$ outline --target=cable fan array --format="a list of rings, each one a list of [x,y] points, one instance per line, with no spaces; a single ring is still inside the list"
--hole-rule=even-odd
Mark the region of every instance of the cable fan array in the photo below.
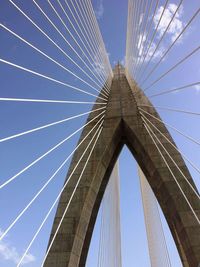
[[[78,1],[79,0],[62,1],[58,0],[54,1],[38,1],[34,0],[18,4],[17,1],[8,0],[6,4],[10,11],[15,13],[16,19],[22,20],[30,31],[35,33],[32,36],[19,29],[12,23],[0,23],[0,28],[2,36],[6,36],[11,39],[28,52],[30,67],[27,65],[26,56],[20,58],[19,62],[10,59],[6,57],[6,53],[1,56],[0,61],[2,69],[5,67],[10,73],[11,80],[15,80],[17,76],[11,74],[12,69],[16,71],[20,80],[20,75],[24,75],[34,83],[36,80],[42,83],[47,87],[58,89],[62,88],[67,91],[63,98],[64,99],[29,97],[0,96],[0,102],[5,103],[24,103],[42,105],[49,105],[49,112],[51,113],[54,105],[66,105],[66,110],[71,112],[71,107],[74,107],[75,115],[66,118],[53,121],[40,125],[12,134],[0,138],[0,143],[15,141],[23,137],[49,129],[69,122],[73,123],[75,119],[87,118],[88,114],[94,113],[94,117],[86,123],[84,121],[73,131],[51,147],[8,178],[3,180],[0,185],[1,190],[8,187],[21,176],[51,154],[56,151],[76,135],[79,135],[82,129],[87,125],[94,123],[94,125],[81,142],[70,151],[60,165],[53,169],[51,174],[38,191],[34,193],[30,200],[7,226],[0,237],[1,242],[16,225],[34,203],[47,189],[50,184],[71,159],[75,151],[79,149],[83,143],[87,139],[88,144],[75,168],[70,176],[51,204],[50,208],[44,215],[42,220],[33,236],[16,265],[21,266],[26,262],[27,256],[34,242],[41,231],[50,215],[53,211],[63,191],[67,185],[73,173],[79,165],[86,152],[90,152],[81,174],[82,175],[84,171],[101,132],[112,78],[112,70],[91,2],[90,0]],[[81,178],[80,176],[63,215],[64,216],[69,206]],[[50,249],[55,238],[55,235],[40,265],[43,266],[48,255]],[[88,106],[86,112],[76,113],[82,106]],[[57,233],[62,222],[62,218],[56,232]],[[94,103],[95,106],[91,111],[90,108]],[[45,61],[45,69],[41,69]],[[30,82],[26,87],[32,86]],[[63,74],[58,76],[58,71]],[[39,59],[35,62],[34,57]],[[88,143],[88,137],[91,137]]]
[[[101,217],[100,234],[99,249],[98,258],[98,262],[97,266],[100,267],[110,266],[111,267],[122,267],[121,252],[121,239],[120,216],[120,181],[119,176],[118,161],[114,168],[109,181],[102,201],[101,207]]]
[[[147,181],[141,169],[138,166],[138,171],[140,182],[140,183],[142,198],[144,213],[145,223],[147,235],[148,245],[150,258],[151,262],[151,266],[157,267],[161,266],[166,267],[170,267],[171,265],[169,254],[167,246],[160,216],[157,201],[150,186]]]
[[[128,79],[132,79],[142,88],[145,93],[151,89],[160,88],[160,85],[156,86],[169,74],[173,73],[181,64],[185,63],[199,52],[200,46],[196,47],[179,60],[175,59],[175,63],[166,70],[156,78],[155,77],[160,66],[163,70],[166,63],[168,55],[178,44],[183,45],[181,41],[184,36],[190,28],[197,20],[200,13],[199,6],[188,19],[187,22],[182,24],[182,28],[173,36],[171,44],[161,48],[163,41],[174,25],[174,21],[180,16],[184,1],[182,0],[176,5],[173,5],[173,11],[170,16],[166,19],[167,13],[171,7],[172,3],[168,0],[162,5],[159,0],[155,1],[135,1],[129,0],[126,55],[126,71]],[[152,106],[142,104],[138,104],[138,108],[139,112],[142,117],[145,128],[153,141],[163,160],[167,165],[167,161],[164,155],[166,153],[171,160],[192,189],[199,201],[199,195],[197,189],[188,181],[168,150],[164,145],[159,138],[159,134],[164,138],[166,142],[178,151],[191,169],[191,171],[195,170],[199,176],[200,172],[199,167],[175,145],[169,140],[155,124],[157,120],[174,133],[179,135],[190,141],[196,145],[200,145],[200,142],[188,134],[167,122],[158,118],[151,114]],[[200,83],[197,81],[166,90],[150,95],[149,98],[166,97],[166,95],[181,92],[189,88],[194,90]],[[192,111],[176,108],[164,107],[158,104],[153,106],[159,111],[165,111],[187,115],[199,116],[200,113]],[[178,188],[182,193],[196,220],[200,223],[198,216],[185,195],[184,191],[174,176],[173,170],[169,169],[176,182]],[[160,100],[163,102],[166,100]]]
[[[169,0],[161,1],[160,0],[140,1],[128,0],[128,7],[127,39],[126,46],[126,74],[129,81],[134,80],[153,103],[153,105],[138,103],[138,110],[142,118],[144,127],[151,139],[163,161],[177,185],[177,189],[183,196],[187,205],[190,209],[193,217],[196,222],[200,225],[200,219],[196,209],[186,195],[187,191],[181,184],[174,173],[176,169],[194,192],[194,196],[198,202],[200,198],[198,190],[183,172],[170,151],[171,147],[180,153],[193,176],[197,186],[199,183],[200,168],[188,157],[193,156],[191,151],[200,145],[199,140],[184,131],[188,128],[189,116],[198,119],[200,112],[177,107],[165,107],[165,102],[177,105],[181,103],[185,106],[191,105],[188,95],[193,94],[198,90],[200,84],[197,68],[190,76],[191,61],[195,62],[199,55],[200,49],[199,38],[194,44],[186,40],[196,31],[198,33],[200,9],[199,4],[195,5],[192,12],[188,12],[186,21],[180,19],[182,14],[184,13],[183,8],[188,4],[183,0],[179,0],[177,4]],[[166,246],[155,198],[141,170],[139,170],[146,226],[151,262],[152,266],[171,266]],[[163,124],[175,138],[173,139],[179,141],[177,146],[171,142],[158,126],[158,122]],[[180,143],[179,138],[189,143],[187,152],[190,156],[186,155]],[[157,238],[153,231],[155,223],[162,242],[158,244]],[[153,113],[153,108],[155,108],[163,119],[155,117]],[[177,125],[185,121],[184,130],[178,129]],[[172,81],[177,83],[185,80],[185,84],[170,85]],[[166,122],[171,117],[176,125]],[[151,93],[151,90],[157,90],[159,92]],[[187,93],[187,97],[183,98],[183,93]],[[167,83],[170,89],[165,89]],[[170,167],[171,161],[174,168]],[[191,77],[197,80],[191,81]],[[174,77],[170,80],[168,77]],[[157,252],[161,250],[161,254]],[[195,108],[194,103],[192,108]],[[197,103],[197,110],[199,106]]]

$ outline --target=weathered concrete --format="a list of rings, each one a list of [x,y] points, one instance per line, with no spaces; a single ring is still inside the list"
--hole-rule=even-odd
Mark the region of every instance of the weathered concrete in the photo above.
[[[84,267],[96,218],[103,194],[115,162],[124,144],[127,145],[147,178],[150,185],[154,192],[166,218],[180,254],[184,267],[197,267],[200,260],[200,228],[183,196],[180,191],[147,132],[143,125],[142,119],[138,109],[139,104],[152,105],[143,93],[136,85],[133,81],[127,80],[122,68],[119,65],[115,70],[105,117],[103,125],[103,130],[86,168],[80,184],[74,197],[46,261],[45,267]],[[50,241],[54,233],[85,162],[87,158],[87,154],[73,175],[73,179],[69,183],[69,185],[63,193],[59,203],[53,226]],[[188,186],[186,182],[180,173],[169,159],[165,152],[161,149],[175,175],[198,216],[200,216],[200,204],[194,193]],[[166,147],[190,182],[195,187],[191,177],[180,154],[171,146],[167,142],[159,133],[159,138]],[[87,140],[74,155],[67,177],[69,176],[91,138],[90,136]],[[169,133],[161,122],[150,120],[173,142]],[[95,122],[85,128],[80,139],[82,139],[95,124]],[[157,112],[151,108],[145,108],[148,112],[159,118]],[[92,119],[97,114],[91,114],[88,120]]]

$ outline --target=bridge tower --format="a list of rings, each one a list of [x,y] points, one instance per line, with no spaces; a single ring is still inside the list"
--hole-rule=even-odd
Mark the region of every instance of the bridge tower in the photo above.
[[[172,169],[175,175],[176,181],[170,172],[145,127],[141,113],[140,105],[148,105],[146,111],[160,120],[154,120],[154,125],[159,128],[161,132],[158,136],[173,158],[192,186],[196,189],[191,176],[180,154],[165,140],[164,135],[175,145],[173,140],[158,114],[142,91],[133,80],[131,80],[123,67],[119,63],[115,68],[105,115],[103,121],[101,133],[83,174],[80,182],[52,246],[44,265],[46,267],[53,267],[57,266],[62,267],[84,267],[99,207],[112,170],[123,146],[127,145],[146,177],[159,203],[167,221],[182,261],[184,267],[197,267],[200,260],[200,248],[199,244],[200,232],[200,227],[182,193],[178,188],[177,180],[196,213],[200,215],[200,205],[193,190],[189,187],[187,182],[180,173],[173,163],[169,160],[168,156],[164,150],[161,151],[167,159],[168,166]],[[69,182],[60,199],[55,217],[49,242],[51,242],[64,211],[82,171],[84,164],[89,156],[87,152],[73,174]],[[79,160],[82,153],[91,139],[89,136],[76,152],[73,157],[67,176],[68,178]],[[79,143],[85,137],[98,120],[94,120],[93,122],[85,126],[80,138]],[[97,114],[91,113],[87,121],[92,120]]]

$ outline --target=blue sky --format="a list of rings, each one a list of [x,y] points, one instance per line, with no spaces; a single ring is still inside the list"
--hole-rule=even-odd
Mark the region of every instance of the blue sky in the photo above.
[[[136,164],[128,150],[124,148],[120,157],[122,232],[122,243],[123,267],[130,267],[133,259],[139,261],[134,266],[150,266],[149,263],[140,196]],[[61,147],[19,177],[1,191],[0,198],[1,221],[0,226],[1,232],[5,229],[53,172],[73,149],[79,138],[79,133]],[[1,183],[19,171],[32,161],[75,130],[86,121],[86,116],[62,124],[0,144],[1,148],[0,157],[1,166],[0,171]],[[68,105],[1,102],[0,123],[0,139],[48,123],[91,110],[92,105]],[[9,233],[0,246],[0,262],[3,267],[13,267],[28,244],[54,199],[62,186],[68,166],[67,164],[37,201]],[[94,97],[78,93],[67,88],[12,68],[0,62],[0,76],[1,82],[0,97],[7,97],[89,101],[95,101]],[[115,0],[94,0],[93,5],[97,15],[100,28],[110,60],[112,67],[119,61],[124,62],[126,45],[127,7],[127,1]],[[0,57],[20,65],[28,67],[60,80],[79,86],[83,89],[95,93],[86,85],[81,83],[18,40],[1,28],[0,33]],[[82,73],[77,69],[60,53],[6,0],[2,0],[0,6],[0,22],[39,47],[54,58],[80,75]],[[200,55],[198,53],[163,79],[147,92],[148,97],[152,94],[193,82],[199,81],[200,73]],[[147,86],[192,50],[199,45],[199,17],[198,17],[181,40],[173,49],[145,85]],[[158,97],[152,98],[153,105],[176,108],[199,112],[200,88],[189,88],[180,92]],[[195,116],[158,110],[163,120],[197,140],[200,140],[199,134],[200,130],[199,116]],[[28,267],[38,267],[45,252],[54,214],[53,213],[30,250]],[[17,4],[52,36],[70,54],[70,50],[61,38],[55,32],[31,1],[25,1],[15,0]],[[166,36],[161,49],[166,49],[175,35],[185,24],[198,8],[198,1],[185,1],[176,22],[178,26]],[[198,166],[200,157],[199,147],[171,130],[169,130],[179,148],[192,162]],[[63,28],[45,1],[38,1],[64,33]],[[187,165],[198,187],[200,187],[199,174]],[[175,253],[173,249],[173,244],[170,240],[171,253]],[[171,4],[177,5],[178,1],[170,0]],[[174,266],[181,266],[177,262]],[[1,251],[6,251],[7,256]],[[99,233],[96,227],[95,233]],[[178,261],[177,257],[173,257]]]

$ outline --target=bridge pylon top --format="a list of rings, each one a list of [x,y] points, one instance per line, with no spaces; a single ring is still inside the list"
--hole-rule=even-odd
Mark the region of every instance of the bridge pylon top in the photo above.
[[[123,65],[119,62],[118,61],[118,65],[117,63],[113,69],[114,78],[118,78],[119,75],[125,75],[125,69]]]

